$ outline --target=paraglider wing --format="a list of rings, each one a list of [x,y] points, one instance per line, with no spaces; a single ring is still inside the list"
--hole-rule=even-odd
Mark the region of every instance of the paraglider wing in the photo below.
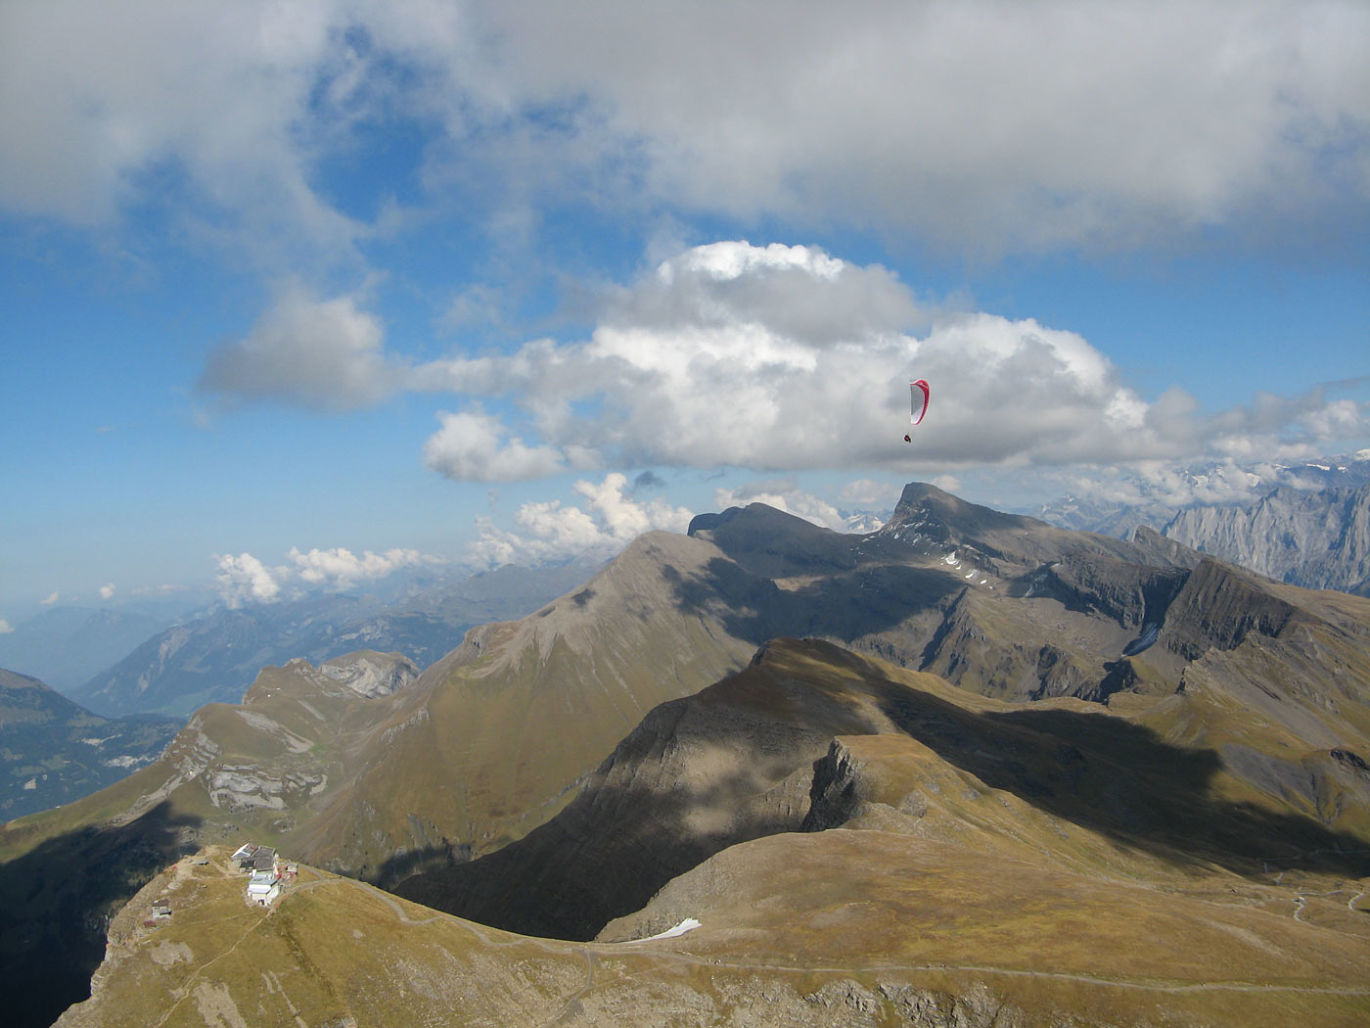
[[[910,382],[911,402],[911,412],[910,419],[912,425],[916,426],[920,424],[927,411],[930,398],[930,389],[926,380],[918,379]]]

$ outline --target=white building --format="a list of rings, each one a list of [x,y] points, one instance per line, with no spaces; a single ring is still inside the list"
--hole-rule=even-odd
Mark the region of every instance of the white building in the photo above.
[[[268,906],[280,895],[280,880],[274,871],[258,871],[253,873],[247,887],[248,901],[263,906]]]

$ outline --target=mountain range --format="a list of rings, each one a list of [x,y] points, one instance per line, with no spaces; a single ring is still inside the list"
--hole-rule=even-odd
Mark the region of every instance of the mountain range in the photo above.
[[[1043,507],[1038,514],[1054,524],[1126,537],[1139,526],[1147,526],[1190,547],[1291,584],[1370,595],[1370,453],[1318,462],[1242,469],[1221,465],[1197,465],[1183,470],[1180,482],[1166,483],[1173,493],[1206,495],[1256,492],[1255,498],[1231,502],[1208,501],[1179,504],[1157,496],[1126,503],[1068,498]]]
[[[76,688],[96,674],[120,660],[136,647],[178,620],[177,614],[164,610],[86,608],[73,606],[54,606],[19,622],[0,634],[0,667],[16,669],[62,692]]]
[[[445,580],[413,586],[395,596],[387,592],[313,594],[277,602],[214,608],[141,638],[114,662],[66,692],[72,699],[110,716],[142,712],[184,717],[208,702],[238,702],[261,668],[299,658],[319,662],[360,648],[403,652],[425,667],[457,645],[465,631],[476,624],[522,614],[582,582],[592,571],[575,565],[534,569],[506,567],[452,581]]]
[[[182,725],[178,720],[148,715],[111,719],[100,717],[68,700],[37,679],[0,669],[0,816],[7,820],[65,804],[112,784],[138,768],[154,762]]]
[[[1363,915],[1370,838],[1370,600],[1275,583],[1143,528],[1130,541],[1072,531],[967,503],[927,485],[910,485],[886,525],[866,535],[837,535],[759,504],[696,518],[687,536],[649,532],[590,580],[520,620],[482,625],[415,677],[398,654],[357,653],[331,669],[303,660],[263,669],[240,703],[202,707],[157,762],[85,801],[6,825],[0,836],[0,935],[6,1003],[40,1025],[95,987],[65,1023],[195,1023],[232,1008],[242,1022],[403,1023],[443,1016],[471,1023],[644,1023],[675,1015],[703,1023],[878,1024],[1350,1023],[1370,1010],[1370,920]],[[239,904],[232,931],[207,930],[234,910],[213,871],[189,871],[186,917],[145,933],[130,912],[180,880],[167,864],[249,838],[282,848],[316,882],[263,918]]]
[[[1163,529],[1165,536],[1280,580],[1312,588],[1337,589],[1365,596],[1370,595],[1370,484],[1356,488],[1309,491],[1280,486],[1249,506],[1191,507],[1179,512]]]
[[[1329,489],[1354,489],[1370,484],[1370,450],[1295,463],[1258,461],[1206,460],[1168,469],[1156,478],[1120,470],[1119,477],[1107,490],[1094,489],[1083,495],[1065,495],[1029,512],[1050,523],[1069,528],[1127,537],[1140,525],[1161,531],[1179,514],[1191,508],[1248,506],[1278,488],[1314,493]]]

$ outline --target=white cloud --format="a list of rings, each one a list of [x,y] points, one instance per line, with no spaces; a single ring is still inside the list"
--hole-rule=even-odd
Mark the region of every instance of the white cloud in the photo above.
[[[234,239],[257,254],[275,246],[280,261],[306,243],[309,256],[350,251],[357,227],[314,192],[310,182],[316,119],[345,121],[354,106],[335,91],[315,92],[320,81],[339,81],[348,55],[338,30],[347,22],[346,5],[308,2],[280,4],[251,0],[225,8],[178,4],[172,0],[135,0],[118,8],[93,0],[55,0],[41,4],[7,4],[0,8],[0,37],[5,40],[0,72],[0,137],[24,142],[0,151],[0,206],[27,215],[56,216],[81,225],[112,224],[128,206],[171,207],[177,228]]]
[[[289,571],[284,567],[268,567],[250,553],[243,553],[239,555],[216,555],[218,570],[216,577],[221,598],[230,607],[235,608],[247,603],[269,603],[281,598],[282,584]]]
[[[441,562],[439,558],[426,555],[415,550],[397,548],[378,553],[367,550],[359,556],[345,548],[301,550],[293,546],[287,553],[288,564],[269,566],[250,553],[214,556],[218,564],[217,580],[220,597],[230,607],[236,608],[247,603],[272,603],[299,592],[306,587],[318,587],[333,591],[345,590],[361,582],[379,579],[404,568]]]
[[[323,550],[315,548],[305,552],[293,547],[287,554],[300,580],[309,585],[323,585],[333,589],[346,589],[361,581],[381,578],[397,570],[433,562],[434,558],[428,557],[416,550],[394,548],[378,554],[366,550],[358,557],[345,547]]]
[[[110,600],[114,595],[117,587],[112,583],[108,583],[101,586],[99,590],[100,597],[104,600]]]
[[[1077,4],[824,2],[547,4],[533,0],[398,4],[369,0],[245,0],[226,7],[161,0],[51,0],[0,6],[0,137],[24,142],[0,152],[0,206],[19,213],[99,225],[140,204],[194,206],[197,231],[276,251],[274,268],[296,265],[302,245],[316,262],[350,255],[372,227],[343,212],[322,185],[328,161],[355,156],[365,127],[396,121],[431,133],[418,174],[431,199],[507,226],[537,220],[519,209],[578,198],[637,212],[664,204],[678,210],[874,226],[975,254],[1085,246],[1128,247],[1246,223],[1364,224],[1370,177],[1370,73],[1364,57],[1370,10],[1356,0],[1121,2],[1086,9]],[[373,217],[393,220],[393,200]]]
[[[206,391],[237,399],[285,401],[323,410],[347,410],[371,405],[391,396],[403,381],[404,367],[385,354],[381,320],[359,308],[354,297],[341,296],[319,301],[297,287],[291,287],[262,316],[244,339],[220,345],[210,354],[198,387]]]
[[[1306,476],[1297,462],[1290,464],[1274,459],[1247,459],[1227,455],[1193,461],[1138,461],[1125,465],[1059,468],[1033,475],[1031,482],[1010,474],[994,485],[1014,492],[1021,506],[1028,507],[1039,502],[1057,502],[1062,495],[1108,508],[1135,507],[1165,512],[1162,520],[1176,509],[1193,504],[1206,505],[1247,504],[1253,502],[1277,485],[1299,488],[1323,488],[1325,479]]]
[[[14,629],[7,619],[0,617],[0,634],[8,634],[13,633]]]
[[[58,591],[54,591],[42,600],[40,601],[42,605],[47,606],[55,605],[60,600],[60,594]]]
[[[444,413],[439,415],[443,427],[424,444],[424,459],[428,467],[452,479],[484,481],[507,481],[545,477],[562,470],[564,459],[561,450],[546,446],[528,446],[518,437],[510,438],[504,426],[495,418],[474,412]]]
[[[961,490],[961,482],[955,475],[939,475],[932,478],[931,483],[937,487],[947,492],[955,495]]]
[[[564,504],[559,500],[523,504],[515,516],[516,531],[501,529],[488,519],[478,520],[479,537],[469,550],[470,559],[477,565],[491,567],[509,563],[528,564],[574,560],[603,560],[613,556],[641,533],[658,529],[681,532],[687,528],[693,512],[658,500],[640,502],[626,494],[627,477],[617,472],[608,474],[599,484],[581,479],[573,489],[585,499],[585,506]]]
[[[1088,245],[1125,247],[1256,218],[1260,223],[1343,206],[1365,217],[1370,79],[1358,45],[1370,32],[1370,11],[1352,0],[1291,5],[1272,0],[1233,7],[1222,2],[1109,3],[1102,11],[1069,3],[890,4],[860,3],[570,5],[501,2],[468,9],[496,41],[483,63],[450,65],[452,123],[464,126],[474,94],[515,125],[526,112],[571,98],[568,135],[527,132],[517,181],[549,182],[538,161],[563,171],[578,159],[603,176],[618,162],[631,170],[613,183],[682,206],[730,213],[862,222],[978,253]]]
[[[838,492],[837,499],[846,510],[854,514],[875,514],[883,517],[895,507],[902,493],[903,481],[891,479],[879,480],[864,478],[845,483]],[[943,488],[947,487],[934,479],[934,483]],[[948,480],[953,476],[942,476]],[[954,492],[955,488],[947,490]]]
[[[907,286],[881,267],[858,268],[813,248],[722,242],[686,251],[624,291],[587,342],[533,341],[511,355],[437,361],[413,369],[411,386],[513,400],[522,408],[509,425],[489,414],[447,414],[424,452],[430,467],[454,478],[503,481],[544,476],[565,466],[726,466],[779,471],[849,468],[937,472],[977,465],[1061,465],[1189,457],[1203,453],[1290,452],[1366,423],[1355,404],[1329,401],[1319,392],[1289,400],[1260,396],[1248,407],[1204,416],[1191,396],[1173,389],[1150,404],[1125,384],[1110,360],[1077,333],[984,313],[936,316],[921,337],[905,326],[924,317]],[[930,412],[908,443],[908,379],[917,376],[932,383]]]

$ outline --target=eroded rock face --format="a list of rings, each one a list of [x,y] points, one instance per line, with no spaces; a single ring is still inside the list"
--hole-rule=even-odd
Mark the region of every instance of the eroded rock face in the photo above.
[[[326,788],[328,776],[321,772],[300,771],[274,775],[267,773],[252,765],[219,766],[205,773],[204,783],[211,802],[216,807],[233,812],[257,809],[284,811],[289,806],[302,801]]]
[[[363,650],[326,661],[318,668],[326,677],[343,684],[364,697],[372,698],[396,692],[417,680],[420,670],[414,662],[399,653],[380,654],[374,651]]]
[[[1313,588],[1339,589],[1366,595],[1370,590],[1370,485],[1354,489],[1332,489],[1312,491],[1281,487],[1249,507],[1195,507],[1180,512],[1164,529],[1168,537],[1282,581]]]

